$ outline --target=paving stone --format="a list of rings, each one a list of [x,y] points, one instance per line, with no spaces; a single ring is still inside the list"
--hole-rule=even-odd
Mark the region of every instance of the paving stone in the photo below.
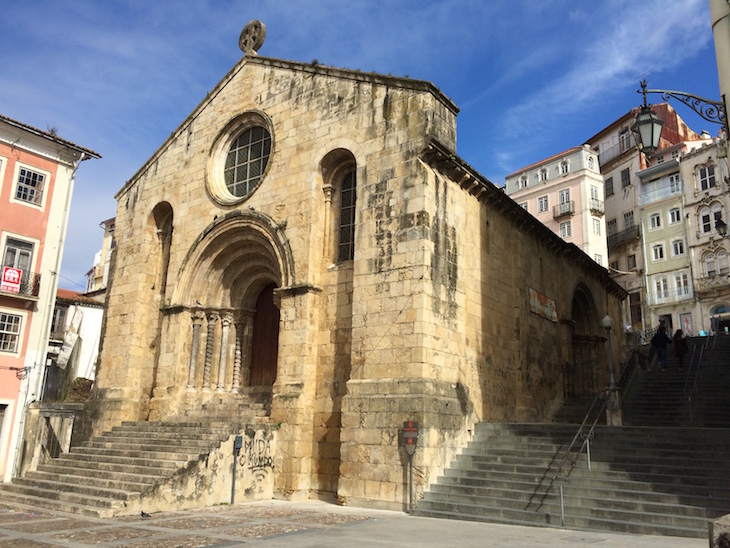
[[[52,535],[55,539],[69,542],[89,544],[96,544],[127,539],[133,539],[145,537],[159,536],[161,532],[147,529],[132,527],[122,527],[118,528],[109,528],[90,531],[77,531]]]
[[[228,545],[227,541],[222,541],[218,539],[193,536],[176,536],[167,538],[155,539],[147,539],[144,541],[118,545],[121,548],[191,548],[218,545]]]
[[[0,523],[4,524],[16,522],[24,522],[30,520],[46,519],[52,517],[52,516],[48,514],[19,511],[0,512]]]
[[[337,525],[349,523],[354,523],[371,519],[365,516],[340,514],[331,513],[329,514],[313,514],[297,516],[296,521],[326,525]]]
[[[29,539],[8,539],[2,538],[2,545],[1,543],[2,548],[35,548],[47,546],[53,546],[58,544],[51,544]]]
[[[236,527],[228,529],[221,533],[228,537],[262,538],[267,537],[311,529],[308,526],[295,524],[269,523],[262,523],[260,524],[253,524],[240,527]]]
[[[204,529],[237,524],[237,520],[231,518],[219,517],[182,517],[177,519],[160,521],[155,522],[155,526],[176,529],[185,529],[189,530],[194,529]]]

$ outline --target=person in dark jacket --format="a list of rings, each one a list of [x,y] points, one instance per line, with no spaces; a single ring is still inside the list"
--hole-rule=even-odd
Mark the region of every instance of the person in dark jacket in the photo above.
[[[667,367],[667,357],[666,353],[667,345],[673,341],[666,335],[665,327],[662,323],[651,340],[651,344],[656,352],[657,358],[661,366],[662,371],[666,371]]]
[[[677,356],[679,364],[679,369],[682,370],[684,357],[688,350],[688,344],[682,330],[678,329],[675,333],[673,337],[673,353]]]

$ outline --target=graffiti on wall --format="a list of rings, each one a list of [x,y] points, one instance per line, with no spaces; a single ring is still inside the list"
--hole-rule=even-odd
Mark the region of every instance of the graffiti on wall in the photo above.
[[[251,430],[245,431],[243,446],[238,458],[238,463],[241,485],[244,490],[244,494],[247,499],[253,500],[269,496],[273,491],[273,478],[274,454],[273,441],[270,432],[263,430]]]

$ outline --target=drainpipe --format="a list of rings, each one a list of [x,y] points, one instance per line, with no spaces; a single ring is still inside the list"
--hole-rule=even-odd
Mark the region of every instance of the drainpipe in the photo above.
[[[41,370],[37,376],[35,390],[32,395],[35,401],[40,401],[42,394],[46,353],[48,345],[50,322],[55,304],[55,295],[57,288],[57,278],[60,268],[67,229],[70,206],[75,179],[75,175],[80,164],[86,157],[85,153],[81,152],[80,156],[72,165],[72,170],[64,202],[63,220],[58,240],[54,269],[49,271],[52,277],[50,288],[51,294],[43,321],[41,332],[38,343],[36,358],[33,369],[40,366]],[[19,420],[17,434],[19,441],[16,445],[13,460],[13,471],[12,476],[16,477],[19,465],[19,454],[21,446],[27,407],[31,388],[32,376],[30,372],[24,381],[25,391],[23,404],[20,410],[21,415]]]

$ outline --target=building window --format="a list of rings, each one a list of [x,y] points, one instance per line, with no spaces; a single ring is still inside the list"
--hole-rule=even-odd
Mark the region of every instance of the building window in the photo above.
[[[621,174],[622,188],[624,188],[630,185],[630,170],[631,169],[627,168],[623,170],[622,169]]]
[[[617,228],[617,221],[614,217],[614,219],[611,219],[606,222],[607,229],[607,233],[609,237],[616,235],[618,231]]]
[[[661,276],[656,278],[655,279],[655,283],[656,297],[657,301],[661,301],[666,299],[669,297],[668,286],[668,281],[666,276]]]
[[[617,259],[616,261],[611,261],[610,264],[610,269],[617,271],[619,267],[619,263]]]
[[[655,158],[656,164],[663,164],[665,160],[665,156],[663,155],[660,155]]]
[[[548,171],[546,168],[542,168],[539,172],[539,179],[542,183],[543,182],[548,180]]]
[[[21,270],[24,274],[29,273],[32,265],[33,247],[32,243],[8,237],[6,243],[3,258],[2,266],[14,268]]]
[[[51,338],[55,340],[63,340],[65,333],[66,317],[68,309],[68,305],[62,305],[56,304],[53,315],[51,329]]]
[[[654,261],[659,261],[664,259],[664,255],[663,244],[657,244],[652,246],[652,256]]]
[[[684,241],[682,240],[676,240],[672,242],[673,256],[679,256],[684,255]]]
[[[679,156],[679,151],[677,150],[673,150],[671,153],[671,158],[673,159],[677,159]]]
[[[604,187],[604,193],[606,197],[608,197],[614,194],[613,180],[611,176],[605,180]]]
[[[600,230],[600,220],[596,218],[592,218],[593,229],[593,233],[596,235],[600,235],[601,231]]]
[[[597,264],[602,266],[602,256],[599,254],[595,254],[594,256],[594,260]]]
[[[588,159],[588,167],[590,170],[594,170],[595,162],[594,158],[591,155]]]
[[[668,178],[670,186],[670,193],[674,194],[675,193],[680,193],[682,190],[681,186],[681,182],[679,174],[671,175]]]
[[[565,189],[560,191],[559,192],[559,204],[566,204],[570,202],[570,191],[569,189]]]
[[[684,296],[688,296],[690,294],[688,276],[686,273],[678,273],[674,275],[676,293],[678,297]]]
[[[560,165],[560,173],[564,175],[569,173],[569,164],[567,160],[563,160]]]
[[[700,186],[701,190],[707,190],[715,187],[715,180],[714,165],[707,165],[699,168],[699,176]]]
[[[356,182],[355,171],[353,170],[344,175],[341,183],[340,200],[339,244],[338,251],[338,261],[346,261],[354,259],[355,218],[356,196]]]
[[[636,256],[633,254],[629,255],[628,254],[627,261],[628,269],[631,270],[636,268]]]
[[[548,211],[548,196],[538,197],[538,212],[540,213]]]
[[[231,145],[226,158],[224,170],[224,178],[227,189],[234,196],[240,198],[248,196],[257,186],[262,177],[269,159],[271,147],[271,138],[269,133],[263,126],[254,126],[245,130],[235,139]]]
[[[20,167],[18,180],[16,189],[15,198],[36,205],[41,205],[45,181],[45,175]]]
[[[642,320],[641,305],[641,294],[638,292],[629,294],[630,313],[632,325],[636,326],[640,325]]]
[[[707,207],[702,208],[700,211],[700,224],[702,229],[702,233],[705,234],[712,232],[716,227],[716,223],[722,216],[721,206],[718,204],[714,204],[711,209]]]
[[[523,189],[528,187],[528,179],[526,175],[522,175],[519,182],[519,188]]]
[[[729,266],[727,253],[723,251],[719,251],[717,255],[717,259],[718,271],[720,275],[727,275],[730,271],[730,266]]]
[[[570,237],[571,235],[571,223],[572,222],[568,221],[560,224],[560,233],[561,237],[565,239]]]
[[[599,198],[598,187],[591,185],[590,189],[591,199],[597,200],[601,199]]]
[[[18,351],[18,343],[20,334],[21,316],[2,312],[0,312],[0,352],[14,353]]]
[[[627,151],[630,147],[630,136],[628,128],[623,128],[625,129],[620,130],[619,136],[620,146],[620,151],[623,152]]]
[[[651,215],[649,220],[650,222],[650,229],[654,229],[662,227],[661,226],[661,218],[660,214],[656,213]]]
[[[624,213],[624,228],[626,229],[630,229],[634,227],[634,215],[633,211],[629,211],[629,212]]]
[[[528,209],[528,203],[526,202],[524,202],[519,204],[521,208],[525,210],[526,212]]]
[[[670,224],[675,224],[681,222],[681,212],[679,208],[673,208],[669,210]]]
[[[708,253],[704,258],[705,270],[707,277],[714,277],[717,275],[727,275],[730,271],[730,267],[728,261],[728,257],[726,252],[721,250],[717,253],[716,257],[713,253]]]

